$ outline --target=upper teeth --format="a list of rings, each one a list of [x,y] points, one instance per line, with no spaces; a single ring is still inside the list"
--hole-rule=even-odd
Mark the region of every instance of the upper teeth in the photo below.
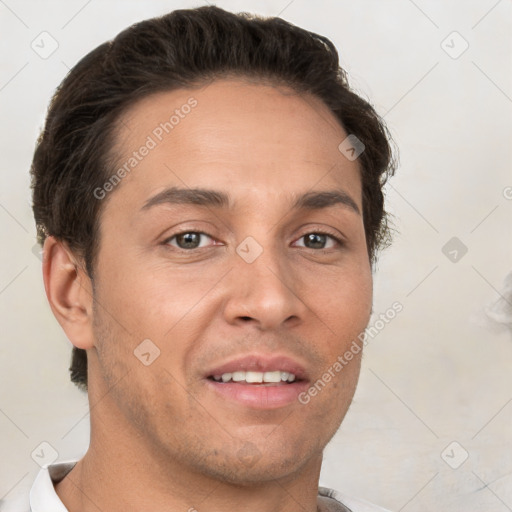
[[[244,381],[248,383],[260,383],[264,382],[269,383],[278,383],[282,381],[287,382],[293,382],[295,379],[295,375],[291,373],[283,371],[260,372],[248,371],[236,371],[232,373],[226,373],[219,375],[214,375],[213,378],[217,381],[227,382],[231,381],[238,382]]]

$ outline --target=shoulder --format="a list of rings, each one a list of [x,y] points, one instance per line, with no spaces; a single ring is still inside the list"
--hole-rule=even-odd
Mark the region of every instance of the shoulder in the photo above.
[[[392,512],[388,510],[370,503],[364,500],[351,497],[337,491],[324,487],[319,487],[319,503],[321,512]]]

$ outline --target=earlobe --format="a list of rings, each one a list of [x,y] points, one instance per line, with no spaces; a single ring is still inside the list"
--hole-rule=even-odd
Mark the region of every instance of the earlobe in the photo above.
[[[90,278],[69,249],[63,242],[50,236],[45,239],[43,254],[43,277],[46,294],[53,313],[69,339],[74,346],[86,350],[94,346],[92,323],[93,302],[92,285]]]

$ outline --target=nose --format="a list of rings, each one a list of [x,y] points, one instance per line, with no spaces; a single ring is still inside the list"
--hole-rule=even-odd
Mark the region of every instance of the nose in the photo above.
[[[304,288],[299,278],[284,254],[280,254],[278,250],[265,249],[255,260],[250,263],[238,254],[234,254],[234,266],[229,275],[229,286],[228,297],[225,304],[224,315],[227,322],[233,325],[238,324],[254,323],[260,330],[268,330],[277,329],[284,326],[291,327],[301,322],[307,313],[308,308],[303,297]]]

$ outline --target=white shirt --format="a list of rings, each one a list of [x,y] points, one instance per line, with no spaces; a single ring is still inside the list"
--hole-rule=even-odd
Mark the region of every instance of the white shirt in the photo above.
[[[2,506],[2,511],[9,512],[69,512],[60,499],[55,491],[54,485],[64,478],[71,470],[77,462],[76,460],[55,463],[41,469],[38,474],[31,488],[29,498],[29,503],[17,504],[16,508],[9,508],[7,509]],[[390,512],[389,510],[378,507],[363,500],[354,499],[332,490],[324,487],[319,487],[318,505],[321,512]]]

